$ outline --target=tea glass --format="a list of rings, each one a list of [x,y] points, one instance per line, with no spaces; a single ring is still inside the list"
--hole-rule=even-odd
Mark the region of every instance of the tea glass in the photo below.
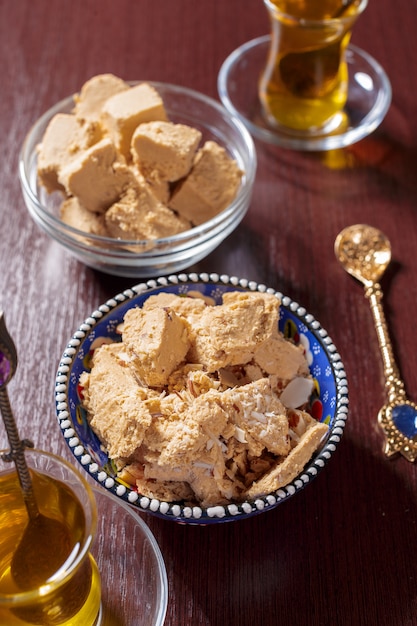
[[[90,551],[96,528],[97,515],[95,498],[92,489],[75,468],[63,459],[48,452],[28,448],[24,454],[32,476],[33,489],[39,511],[42,515],[56,520],[65,526],[71,540],[63,553],[62,563],[51,571],[46,579],[30,584],[32,576],[36,579],[38,574],[36,565],[45,560],[45,551],[39,547],[39,555],[35,554],[35,567],[24,575],[25,585],[13,577],[13,556],[24,535],[28,517],[16,471],[13,465],[8,464],[0,469],[0,625],[17,626],[40,624],[47,626],[97,626],[102,622],[100,573]]]
[[[366,8],[368,0],[311,0],[305,3],[298,0],[263,0],[269,15],[271,26],[271,42],[266,64],[259,81],[259,96],[266,121],[272,127],[283,130],[291,129],[292,134],[309,137],[340,128],[344,122],[343,110],[348,96],[348,73],[345,55],[351,36],[352,28],[359,16]]]

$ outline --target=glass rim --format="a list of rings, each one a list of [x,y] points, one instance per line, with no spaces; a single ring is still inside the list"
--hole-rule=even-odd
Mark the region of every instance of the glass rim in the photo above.
[[[45,598],[65,584],[72,575],[80,566],[87,556],[91,549],[96,530],[97,520],[97,508],[93,490],[75,466],[62,457],[51,452],[35,448],[25,448],[25,455],[36,457],[44,456],[68,470],[85,491],[87,498],[83,502],[75,492],[71,485],[68,486],[85,511],[86,500],[89,504],[91,520],[86,519],[85,535],[76,556],[71,562],[69,566],[64,569],[65,561],[61,567],[63,571],[60,575],[34,589],[28,591],[16,592],[7,594],[0,592],[0,607],[14,608],[35,602],[41,598]],[[17,471],[13,463],[5,461],[5,466],[0,467],[0,475]],[[33,466],[29,463],[29,467],[41,473],[48,475],[47,471]],[[0,450],[0,455],[9,453],[9,450]],[[59,477],[53,476],[54,479],[63,482]],[[54,576],[60,572],[59,568],[53,575]]]
[[[341,24],[348,24],[352,19],[356,19],[365,9],[368,3],[368,0],[360,0],[354,15],[350,14],[344,16],[319,19],[313,19],[296,16],[281,10],[272,0],[263,0],[265,6],[270,14],[274,14],[274,13],[283,17],[290,22],[301,25],[303,27],[309,27],[316,28],[326,26]]]

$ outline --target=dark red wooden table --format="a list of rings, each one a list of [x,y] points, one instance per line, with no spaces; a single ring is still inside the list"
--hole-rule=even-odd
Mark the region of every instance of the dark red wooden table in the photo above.
[[[383,440],[375,419],[384,399],[382,366],[370,311],[361,287],[344,273],[334,258],[333,244],[338,231],[350,224],[365,222],[381,228],[391,239],[394,260],[383,282],[385,308],[398,362],[410,396],[417,400],[417,337],[415,332],[417,305],[417,100],[415,78],[415,34],[417,30],[417,2],[372,1],[354,30],[353,42],[375,56],[389,75],[393,90],[393,103],[381,127],[372,135],[349,148],[331,155],[295,152],[256,142],[259,164],[251,207],[241,226],[215,252],[191,270],[234,274],[267,284],[304,305],[327,328],[345,363],[350,389],[350,412],[343,441],[325,471],[302,492],[275,510],[249,520],[212,527],[188,527],[145,516],[163,552],[170,586],[166,626],[245,626],[285,624],[293,626],[409,626],[417,624],[417,467],[402,458],[387,460],[382,453]],[[0,206],[1,224],[0,263],[0,303],[19,352],[18,374],[8,389],[22,435],[32,438],[37,445],[71,459],[55,421],[53,396],[54,376],[63,348],[81,321],[104,300],[133,284],[131,280],[107,276],[85,267],[41,233],[29,216],[23,202],[17,174],[18,154],[24,136],[34,121],[55,102],[78,90],[84,81],[98,73],[111,72],[127,80],[144,79],[182,84],[217,98],[216,76],[225,57],[241,43],[268,32],[267,16],[261,0],[54,0],[0,0],[1,124]],[[0,425],[0,446],[8,444]]]

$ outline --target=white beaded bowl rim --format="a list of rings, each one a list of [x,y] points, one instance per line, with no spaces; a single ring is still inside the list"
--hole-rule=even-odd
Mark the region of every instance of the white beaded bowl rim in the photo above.
[[[234,521],[247,518],[274,508],[299,492],[319,474],[330,460],[342,438],[348,413],[348,386],[344,365],[331,338],[316,319],[303,307],[278,291],[247,279],[213,273],[191,273],[161,277],[138,284],[116,295],[101,305],[82,323],[65,348],[57,370],[55,386],[55,403],[57,420],[63,436],[71,452],[87,473],[101,486],[140,511],[181,523],[205,525],[218,522]],[[314,337],[319,350],[325,356],[327,376],[331,373],[334,379],[335,393],[330,405],[333,413],[329,426],[329,432],[321,447],[313,456],[298,476],[284,487],[256,499],[208,507],[188,506],[181,503],[171,503],[142,495],[127,485],[99,463],[76,429],[74,418],[77,408],[73,400],[68,398],[68,392],[79,383],[72,369],[76,360],[84,357],[83,345],[95,331],[96,326],[116,312],[118,307],[131,304],[136,299],[175,286],[184,294],[188,288],[195,289],[197,285],[212,286],[214,290],[240,289],[274,294],[281,302],[280,309],[295,317],[304,331]]]

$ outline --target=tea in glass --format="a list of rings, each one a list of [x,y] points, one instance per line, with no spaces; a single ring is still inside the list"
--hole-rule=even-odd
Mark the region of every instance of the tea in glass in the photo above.
[[[13,467],[8,466],[0,470],[0,623],[9,626],[27,626],[37,624],[48,626],[98,626],[101,620],[101,590],[100,577],[97,566],[89,551],[95,530],[96,518],[95,500],[90,487],[72,466],[60,458],[41,451],[29,450],[24,453],[31,472],[34,492],[41,517],[29,520],[17,474]],[[45,530],[52,524],[44,524],[45,518],[56,521],[56,532],[47,537]]]
[[[348,93],[348,72],[346,58],[346,52],[350,39],[352,26],[367,4],[367,0],[318,0],[264,0],[271,21],[271,43],[267,62],[259,83],[259,94],[265,116],[270,126],[286,128],[302,133],[313,134],[326,128],[333,128],[340,123],[340,113],[346,104]]]

